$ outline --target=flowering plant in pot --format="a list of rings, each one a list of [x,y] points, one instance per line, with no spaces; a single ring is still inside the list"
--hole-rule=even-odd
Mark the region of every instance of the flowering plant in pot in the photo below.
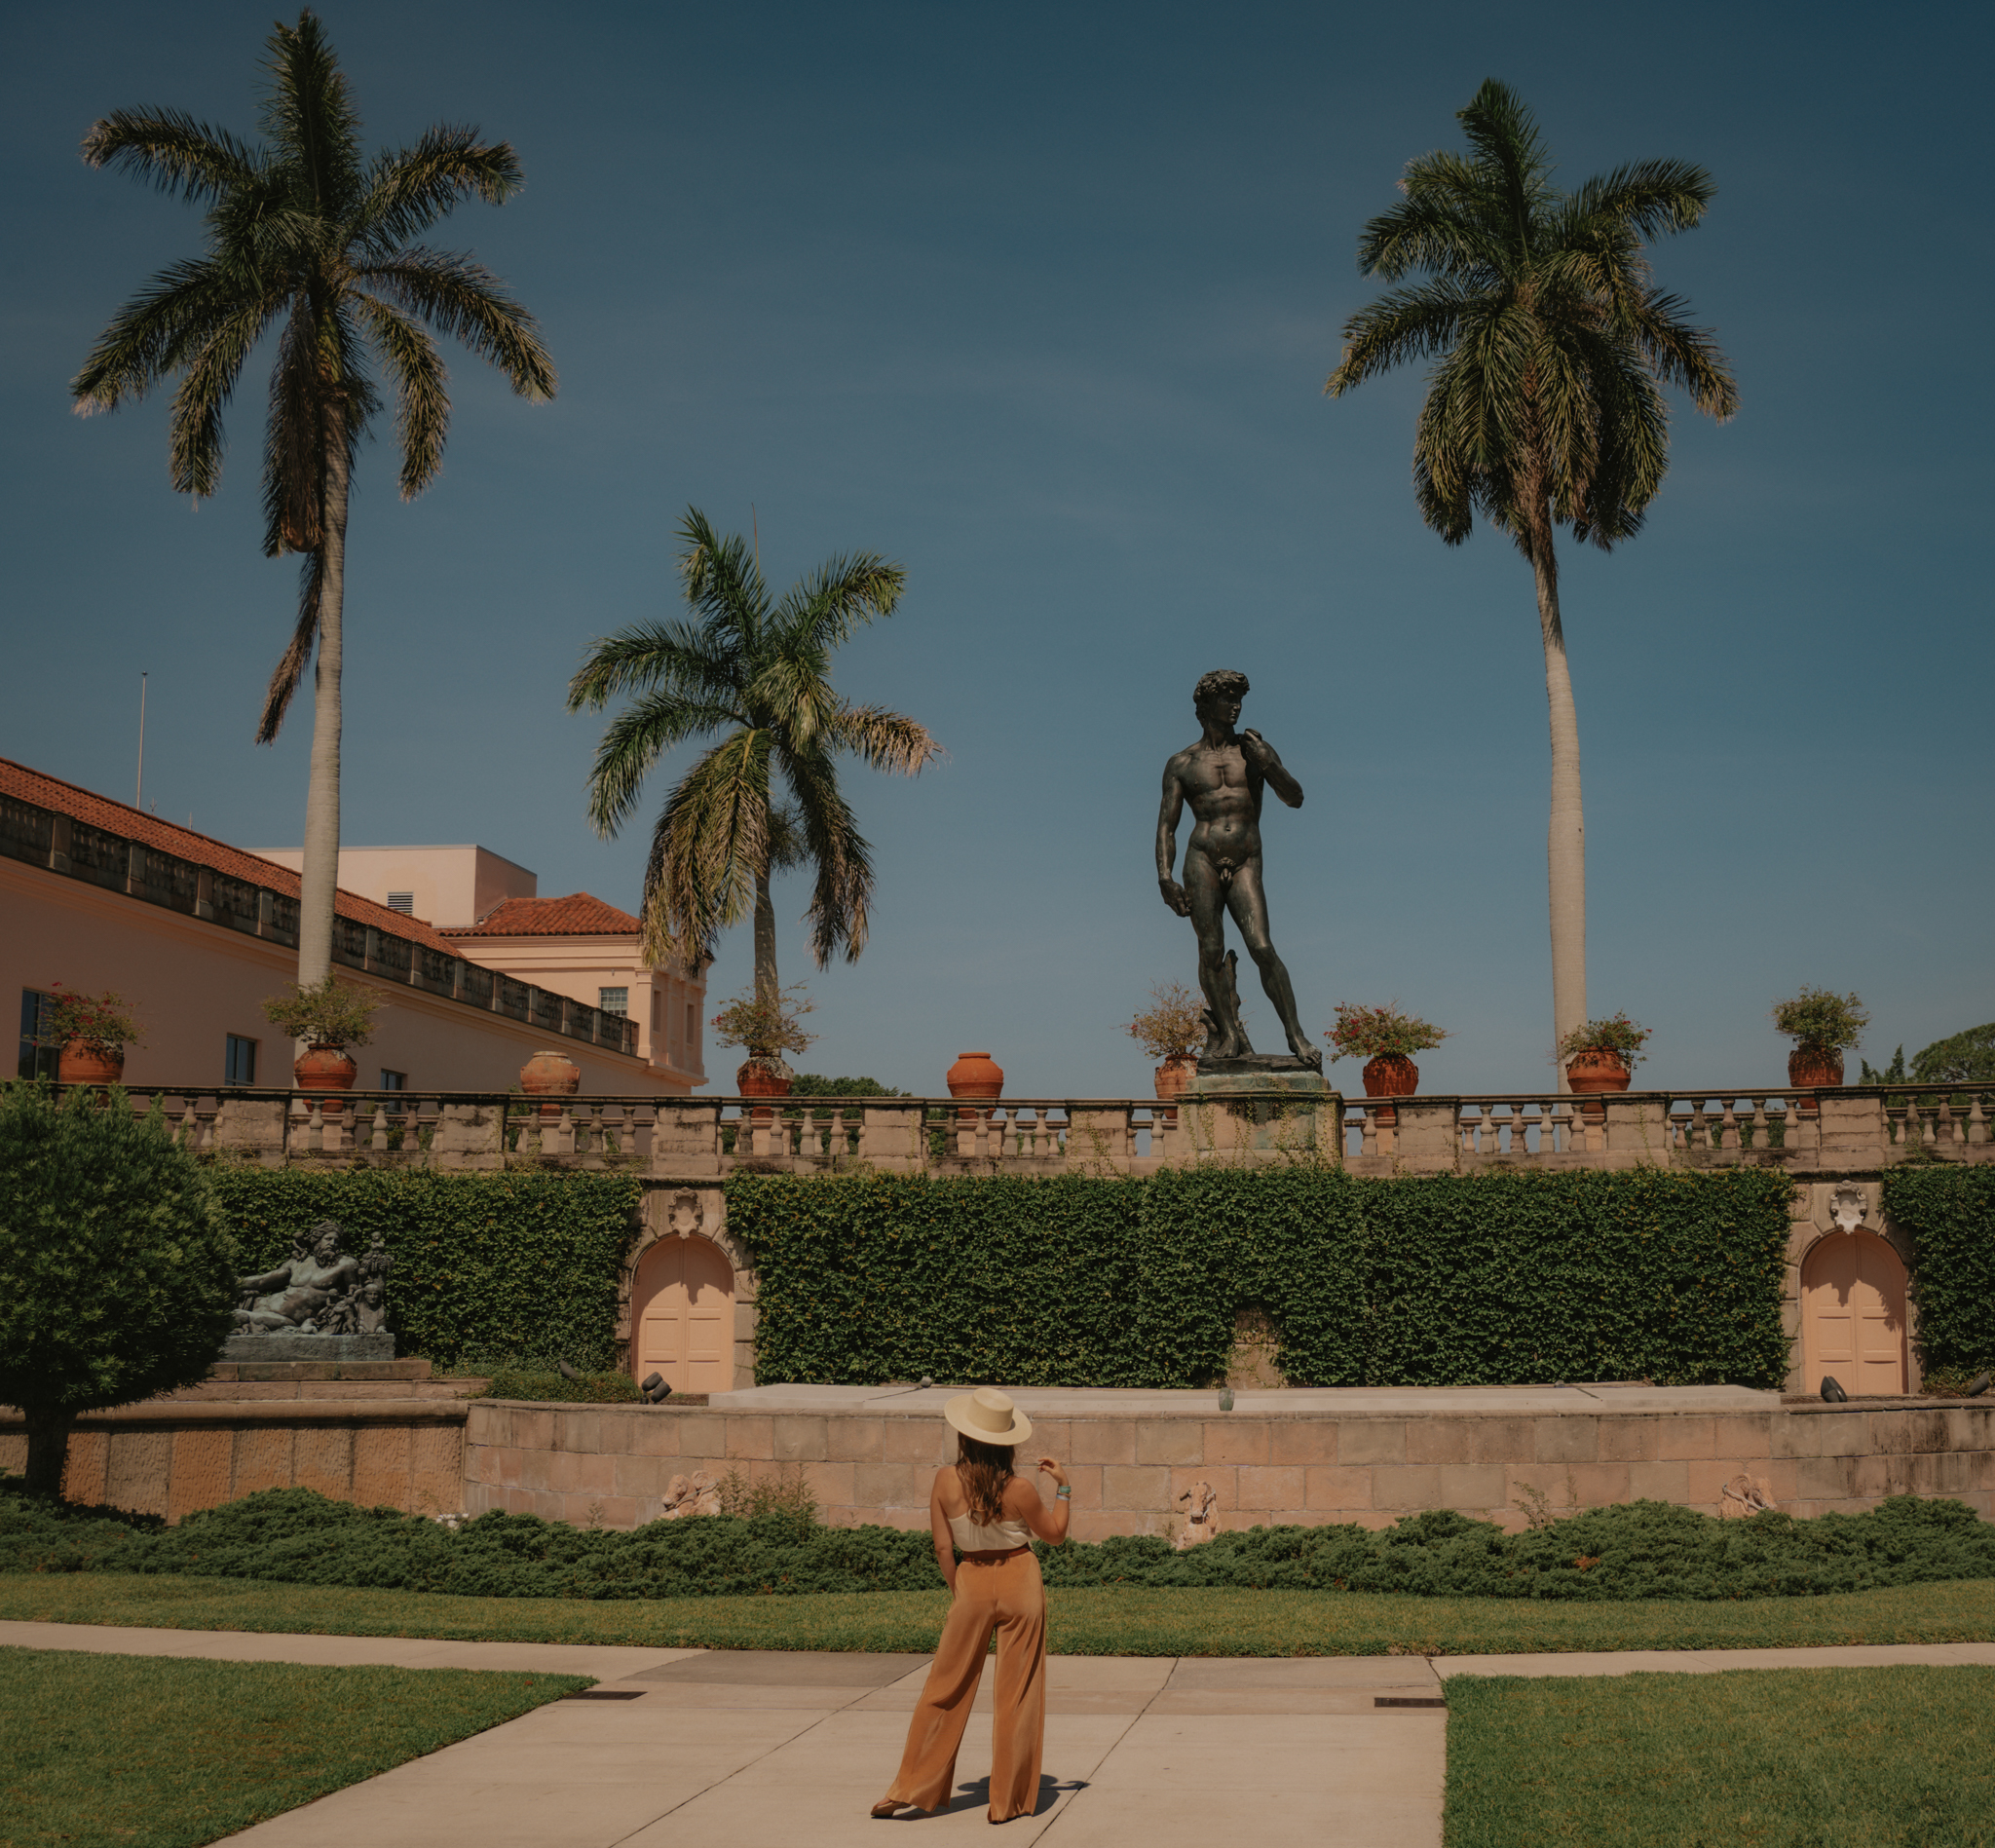
[[[781,1097],[789,1094],[795,1074],[780,1055],[805,1050],[818,1037],[803,1031],[800,1019],[815,1007],[801,985],[790,988],[751,988],[731,999],[711,1022],[718,1044],[744,1046],[750,1055],[736,1071],[737,1094],[750,1097]]]
[[[1361,1075],[1367,1097],[1412,1096],[1417,1089],[1418,1070],[1411,1055],[1437,1047],[1450,1035],[1427,1022],[1402,1011],[1396,1001],[1380,1005],[1337,1004],[1334,1026],[1324,1035],[1333,1049],[1332,1062],[1347,1057],[1366,1059]]]
[[[1840,1085],[1843,1081],[1843,1051],[1857,1048],[1869,1019],[1857,993],[1841,996],[1829,990],[1804,986],[1795,997],[1775,1002],[1771,1014],[1777,1030],[1796,1040],[1788,1059],[1789,1084],[1796,1086]]]
[[[266,999],[261,1005],[266,1016],[285,1037],[306,1041],[309,1050],[294,1062],[293,1073],[298,1088],[309,1090],[344,1090],[352,1088],[358,1069],[345,1048],[366,1044],[373,1036],[373,1016],[382,1004],[329,972],[321,982],[310,985],[288,984],[290,993]]]
[[[1573,1092],[1583,1094],[1627,1090],[1633,1067],[1641,1061],[1641,1048],[1653,1030],[1644,1029],[1621,1012],[1610,1018],[1589,1021],[1567,1033],[1557,1044],[1557,1056],[1566,1062],[1567,1084]]]
[[[1142,1045],[1149,1056],[1160,1061],[1152,1076],[1158,1099],[1176,1098],[1188,1088],[1206,1034],[1203,997],[1181,982],[1151,984],[1150,989],[1151,1006],[1138,1012],[1122,1029]]]
[[[94,996],[64,988],[59,982],[51,985],[51,1001],[35,1043],[59,1048],[57,1081],[63,1083],[113,1083],[122,1077],[126,1045],[143,1043],[141,1030],[127,999],[109,990]]]

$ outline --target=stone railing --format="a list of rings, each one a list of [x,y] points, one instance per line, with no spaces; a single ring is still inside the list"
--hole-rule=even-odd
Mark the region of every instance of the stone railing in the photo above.
[[[296,947],[299,900],[9,796],[0,796],[0,854],[290,949]],[[383,928],[336,915],[332,950],[334,963],[475,1008],[524,1022],[545,1033],[637,1056],[638,1023],[520,981]]]
[[[158,1102],[195,1150],[277,1163],[336,1161],[469,1169],[528,1165],[634,1168],[650,1175],[695,1179],[738,1171],[980,1173],[1148,1172],[1202,1162],[1246,1166],[1337,1158],[1359,1175],[1484,1170],[1764,1165],[1810,1173],[1874,1171],[1907,1160],[1991,1161],[1995,1086],[1903,1085],[1882,1088],[1655,1091],[1590,1099],[1541,1094],[1347,1099],[1332,1093],[1319,1105],[1299,1106],[1292,1094],[1209,1101],[1007,1099],[989,1104],[916,1098],[769,1101],[723,1097],[589,1096],[551,1100],[441,1091],[133,1090],[134,1109]]]

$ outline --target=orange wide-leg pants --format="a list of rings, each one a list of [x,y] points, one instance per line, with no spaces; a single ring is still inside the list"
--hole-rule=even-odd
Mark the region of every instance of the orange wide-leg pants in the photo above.
[[[994,1630],[998,1639],[989,1817],[995,1823],[1035,1812],[1042,1758],[1045,1702],[1046,1602],[1037,1560],[1029,1549],[995,1560],[962,1559],[959,1565],[955,1597],[922,1693],[912,1719],[903,1760],[885,1798],[931,1812],[945,1808],[953,1791],[957,1757]]]

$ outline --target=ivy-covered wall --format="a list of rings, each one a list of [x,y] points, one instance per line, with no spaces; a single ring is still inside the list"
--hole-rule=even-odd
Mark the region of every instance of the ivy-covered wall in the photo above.
[[[1995,1166],[1910,1165],[1887,1171],[1882,1182],[1884,1214],[1911,1234],[1917,1258],[1911,1290],[1917,1303],[1920,1352],[1927,1373],[1952,1369],[1975,1371],[1995,1365]]]
[[[1779,1386],[1788,1367],[1781,1315],[1790,1183],[1768,1170],[1498,1174],[1360,1181],[1333,1168],[1169,1170],[1151,1179],[734,1176],[727,1185],[730,1228],[754,1254],[760,1278],[757,1376],[761,1379],[869,1383],[893,1378],[1107,1386],[1193,1386],[1223,1375],[1239,1307],[1262,1305],[1282,1329],[1279,1367],[1294,1384],[1488,1384],[1631,1377]]]
[[[241,1245],[245,1273],[268,1269],[290,1256],[292,1236],[326,1217],[340,1222],[357,1251],[379,1229],[394,1260],[389,1295],[390,1318],[403,1349],[448,1366],[470,1355],[555,1355],[588,1371],[614,1367],[620,1269],[636,1230],[641,1184],[629,1174],[449,1174],[386,1171],[318,1173],[222,1167],[210,1173],[215,1195]]]

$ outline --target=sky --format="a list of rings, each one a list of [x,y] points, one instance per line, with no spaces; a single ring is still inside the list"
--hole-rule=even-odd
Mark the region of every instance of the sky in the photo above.
[[[1454,114],[1489,75],[1513,84],[1535,111],[1565,183],[1641,157],[1697,161],[1718,188],[1705,225],[1656,247],[1655,268],[1732,359],[1743,408],[1720,428],[1675,400],[1671,472],[1641,534],[1607,555],[1563,545],[1561,582],[1584,758],[1591,1014],[1628,1013],[1654,1033],[1637,1083],[1783,1083],[1770,1004],[1807,983],[1863,995],[1872,1062],[1992,1018],[1987,433],[1995,406],[1984,91],[1995,22],[1985,6],[1686,5],[1670,17],[1588,6],[1034,5],[520,5],[327,0],[323,17],[376,144],[400,145],[444,119],[512,141],[528,182],[504,207],[464,207],[432,240],[477,253],[539,318],[561,375],[555,401],[529,405],[460,349],[444,475],[403,506],[386,433],[361,457],[348,540],[343,838],[351,845],[478,842],[535,870],[544,896],[583,889],[634,910],[651,821],[688,753],[654,772],[638,825],[603,842],[583,813],[599,717],[565,711],[566,683],[592,638],[677,612],[674,526],[689,506],[746,533],[779,586],[837,552],[878,550],[906,567],[901,607],[840,652],[839,690],[922,720],[949,753],[917,780],[846,773],[879,873],[870,941],[857,963],[810,966],[801,875],[777,883],[781,970],[815,1001],[803,1068],[934,1094],[957,1052],[989,1049],[1022,1098],[1147,1094],[1148,1061],[1121,1029],[1156,981],[1196,981],[1191,929],[1158,899],[1151,851],[1162,763],[1196,735],[1190,687],[1213,666],[1249,674],[1247,710],[1307,792],[1263,829],[1273,930],[1312,1034],[1344,1002],[1397,1001],[1452,1034],[1420,1062],[1426,1091],[1526,1091],[1552,1082],[1544,673],[1527,565],[1492,532],[1450,549],[1421,524],[1410,486],[1418,368],[1328,400],[1343,321],[1376,292],[1353,253],[1409,158],[1459,142]],[[309,704],[271,748],[251,743],[262,689],[293,622],[297,562],[261,556],[257,471],[267,359],[244,375],[220,496],[195,507],[169,488],[165,394],[107,418],[71,415],[66,385],[112,312],[157,269],[201,248],[198,211],[78,160],[81,136],[109,108],[167,104],[251,134],[268,4],[8,4],[0,10],[0,140],[9,168],[0,361],[0,753],[128,802],[134,790],[139,674],[147,673],[146,807],[245,848],[302,838]],[[747,924],[724,937],[708,989],[716,1003],[750,978]],[[1245,979],[1249,1029],[1278,1050],[1272,1010]]]

